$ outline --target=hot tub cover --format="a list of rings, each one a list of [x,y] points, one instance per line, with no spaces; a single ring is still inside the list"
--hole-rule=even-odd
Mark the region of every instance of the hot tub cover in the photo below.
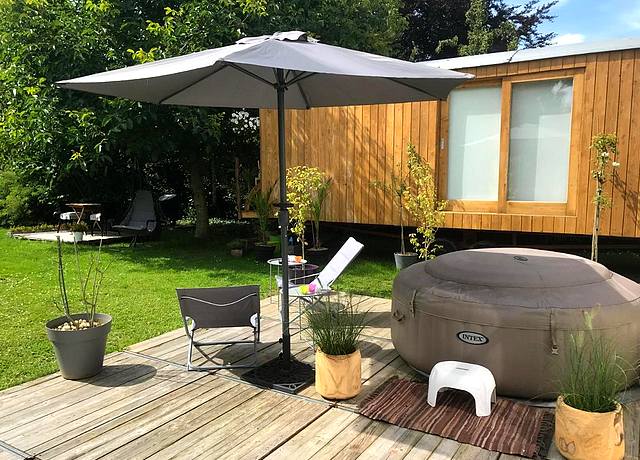
[[[574,255],[523,248],[497,248],[460,251],[443,255],[433,260],[417,264],[400,272],[394,281],[392,309],[392,340],[400,355],[412,366],[427,373],[436,362],[447,360],[456,360],[484,365],[494,373],[499,394],[529,398],[553,398],[564,359],[564,345],[573,331],[585,329],[585,312],[592,313],[594,328],[614,340],[618,350],[631,364],[640,361],[640,285],[607,269],[602,265]]]

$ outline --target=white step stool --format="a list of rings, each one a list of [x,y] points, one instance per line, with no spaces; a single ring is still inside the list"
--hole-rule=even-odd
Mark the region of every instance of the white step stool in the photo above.
[[[430,406],[435,407],[438,392],[445,389],[456,389],[465,391],[469,393],[474,397],[476,410],[476,415],[480,417],[489,416],[491,412],[491,403],[496,401],[496,383],[491,371],[483,366],[455,361],[442,361],[433,366],[429,378],[428,396],[427,400]]]

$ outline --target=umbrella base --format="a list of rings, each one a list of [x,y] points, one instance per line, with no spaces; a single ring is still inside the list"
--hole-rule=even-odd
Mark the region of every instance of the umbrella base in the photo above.
[[[315,381],[315,373],[314,369],[311,365],[292,359],[284,360],[281,356],[249,371],[242,376],[243,380],[261,387],[272,389],[291,394],[295,394],[307,387]]]

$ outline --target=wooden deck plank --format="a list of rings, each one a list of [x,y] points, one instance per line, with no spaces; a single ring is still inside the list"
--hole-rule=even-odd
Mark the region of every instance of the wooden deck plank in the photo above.
[[[244,433],[251,428],[265,422],[270,419],[274,419],[286,411],[293,411],[294,407],[298,400],[273,392],[261,391],[259,394],[237,407],[231,412],[226,413],[204,425],[197,430],[183,437],[178,441],[165,448],[154,453],[149,458],[158,459],[180,458],[187,451],[189,458],[194,459],[205,453],[219,444],[218,456],[225,452],[223,443],[227,441],[231,444],[235,440],[230,438],[240,439]]]
[[[30,405],[23,405],[21,409],[0,417],[0,439],[9,430],[57,412],[67,407],[77,405],[90,398],[99,394],[107,392],[112,388],[125,385],[143,376],[154,373],[156,369],[147,362],[144,358],[131,356],[131,362],[126,364],[124,370],[110,374],[108,370],[117,366],[108,366],[92,384],[85,384],[62,394],[52,391],[34,394]]]
[[[297,434],[267,456],[267,460],[287,460],[293,458],[300,460],[310,459],[314,455],[324,446],[330,442],[336,436],[349,424],[359,417],[357,414],[350,412],[333,408],[330,408],[327,412],[313,422],[304,430]]]
[[[429,434],[424,434],[407,454],[404,458],[404,460],[422,460],[430,457],[437,448],[442,440],[440,437]]]
[[[466,444],[460,444],[460,446],[451,460],[497,460],[500,453],[496,452],[485,450],[479,447]]]
[[[179,441],[184,437],[196,431],[256,396],[260,392],[254,391],[248,391],[244,385],[236,384],[217,397],[176,418],[156,429],[124,445],[109,454],[115,457],[126,458],[130,460],[146,458],[155,453],[166,448]]]
[[[275,417],[266,417],[258,424],[253,423],[248,429],[243,430],[241,437],[233,432],[225,444],[223,449],[219,444],[201,457],[204,459],[224,452],[226,453],[218,458],[230,460],[241,459],[251,460],[264,457],[295,434],[305,428],[328,410],[328,406],[314,402],[299,401],[289,409],[283,410],[281,414]],[[228,440],[233,440],[230,444]]]
[[[451,460],[456,454],[458,450],[462,445],[454,440],[443,438],[433,453],[429,458],[429,460]]]
[[[87,429],[115,417],[120,413],[143,405],[177,388],[193,383],[204,376],[184,371],[178,371],[174,368],[167,365],[160,365],[155,374],[146,374],[135,380],[130,381],[126,386],[111,388],[108,393],[98,393],[93,397],[83,401],[79,411],[77,405],[71,405],[54,413],[56,424],[52,426],[49,417],[42,417],[31,422],[14,427],[3,434],[3,439],[11,443],[15,443],[25,450],[31,450],[41,442],[42,435],[45,431],[50,438],[66,436],[72,436]]]
[[[379,436],[382,434],[388,425],[381,422],[376,422],[364,417],[359,416],[327,444],[323,447],[314,455],[311,458],[315,460],[356,458],[363,451]]]
[[[393,425],[388,425],[386,430],[366,449],[358,456],[358,460],[372,460],[379,459],[392,460],[404,458],[408,453],[423,436],[423,433]]]
[[[43,459],[79,457],[86,458],[98,458],[106,454],[189,411],[224,392],[238,383],[226,380],[208,376],[205,383],[188,385],[167,393],[150,403],[143,406],[127,412],[107,422],[97,426],[77,436],[66,439],[55,439],[51,441],[52,447],[44,446],[45,450],[38,449],[38,456]]]

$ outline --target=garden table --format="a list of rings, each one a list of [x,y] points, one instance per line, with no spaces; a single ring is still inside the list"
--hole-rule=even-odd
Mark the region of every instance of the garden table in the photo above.
[[[67,203],[66,205],[72,208],[75,213],[76,213],[77,217],[77,222],[75,223],[80,223],[86,211],[89,216],[93,210],[98,210],[102,207],[100,203]]]
[[[274,277],[272,271],[275,266],[277,270],[276,276],[280,275],[280,268],[282,265],[282,257],[268,259],[267,263],[269,266],[269,293],[270,299],[272,296],[272,285]],[[288,263],[288,267],[304,267],[308,260],[302,258],[297,262],[295,256],[289,256]]]

